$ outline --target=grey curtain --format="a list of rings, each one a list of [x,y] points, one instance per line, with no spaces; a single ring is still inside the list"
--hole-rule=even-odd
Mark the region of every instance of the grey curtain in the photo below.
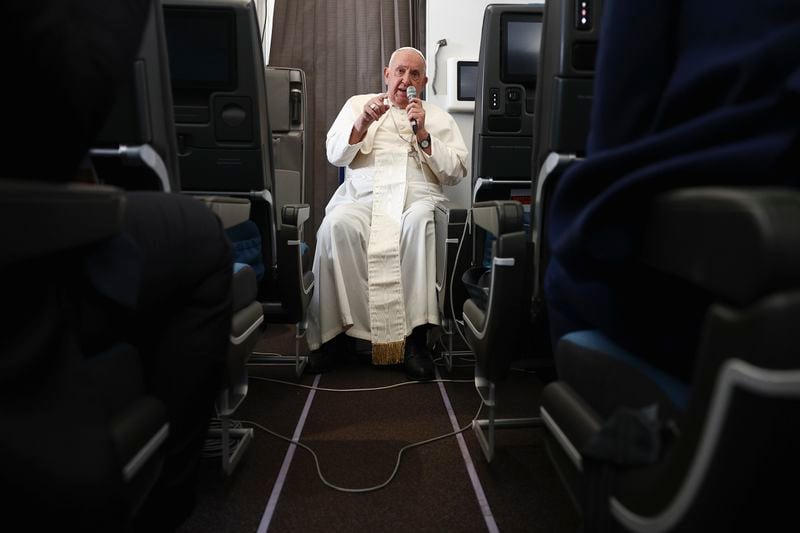
[[[382,72],[392,52],[400,46],[415,46],[424,52],[425,0],[276,0],[269,62],[270,66],[279,66],[299,68],[305,71],[307,80],[308,134],[311,144],[308,148],[306,202],[311,205],[313,232],[306,232],[306,240],[315,242],[315,235],[324,214],[324,208],[338,184],[338,171],[326,161],[324,136],[347,98],[355,94],[381,91],[383,86]]]

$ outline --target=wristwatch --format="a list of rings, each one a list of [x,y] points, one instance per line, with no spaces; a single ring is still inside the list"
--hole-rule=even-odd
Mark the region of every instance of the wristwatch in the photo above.
[[[422,149],[426,149],[430,146],[431,142],[431,137],[428,133],[427,137],[419,141],[419,145]]]

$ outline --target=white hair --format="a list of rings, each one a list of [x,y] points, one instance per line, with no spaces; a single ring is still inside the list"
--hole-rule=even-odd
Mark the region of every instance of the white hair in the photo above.
[[[399,52],[412,51],[419,55],[422,60],[424,70],[427,70],[427,64],[424,56],[421,51],[413,47],[408,46],[399,48],[393,52],[390,58],[388,65],[390,66],[394,63],[396,56]]]

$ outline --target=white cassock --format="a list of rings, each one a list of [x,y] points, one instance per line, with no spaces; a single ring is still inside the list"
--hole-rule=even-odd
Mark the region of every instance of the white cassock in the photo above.
[[[354,123],[367,101],[377,94],[355,95],[347,101],[328,132],[326,144],[328,160],[337,167],[346,167],[345,178],[326,207],[326,215],[318,231],[313,269],[316,284],[308,315],[307,341],[313,351],[341,332],[373,343],[373,362],[381,364],[402,362],[404,340],[414,327],[427,323],[439,324],[435,287],[435,238],[433,211],[435,203],[446,200],[441,185],[456,185],[467,172],[468,151],[453,118],[435,105],[425,102],[425,127],[431,136],[431,156],[426,155],[418,146],[405,111],[393,106],[377,121],[371,124],[364,139],[359,143],[350,146],[349,137]]]

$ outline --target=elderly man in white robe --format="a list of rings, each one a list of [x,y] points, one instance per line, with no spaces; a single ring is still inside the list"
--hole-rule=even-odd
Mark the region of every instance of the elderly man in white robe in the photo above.
[[[326,215],[319,229],[313,267],[316,289],[310,306],[307,339],[312,352],[308,367],[311,372],[327,371],[350,337],[371,341],[373,364],[404,364],[409,379],[432,379],[434,372],[426,342],[428,326],[440,324],[435,289],[435,252],[433,212],[435,203],[446,200],[441,185],[456,185],[467,172],[468,151],[452,116],[440,108],[414,97],[422,91],[427,82],[425,58],[416,48],[406,47],[394,51],[384,72],[386,93],[354,95],[344,105],[328,133],[326,143],[328,160],[335,166],[346,167],[344,180],[326,207]]]

